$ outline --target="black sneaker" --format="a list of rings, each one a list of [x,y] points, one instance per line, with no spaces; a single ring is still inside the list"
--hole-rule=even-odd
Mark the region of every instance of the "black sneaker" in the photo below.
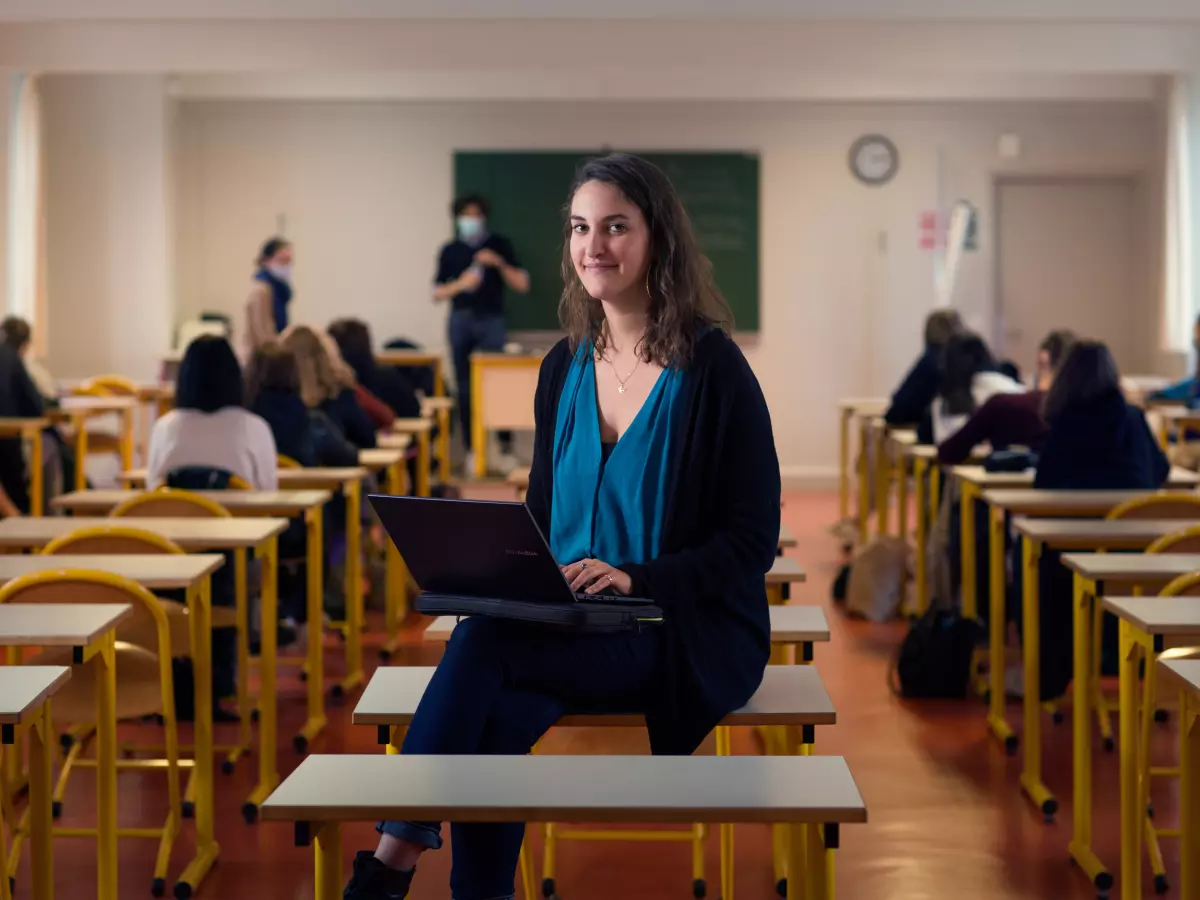
[[[389,868],[376,858],[372,851],[359,851],[355,857],[353,865],[353,874],[343,893],[343,900],[402,900],[407,897],[415,870],[403,872]]]

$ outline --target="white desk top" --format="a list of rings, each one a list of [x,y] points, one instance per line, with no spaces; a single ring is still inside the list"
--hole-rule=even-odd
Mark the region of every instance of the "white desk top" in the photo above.
[[[803,583],[806,579],[806,573],[799,563],[791,557],[777,557],[771,569],[766,576],[766,584],[771,585],[794,583]]]
[[[722,725],[831,725],[836,723],[836,712],[816,668],[812,666],[768,666],[763,682],[746,706],[727,716]],[[376,669],[353,711],[352,720],[355,725],[409,725],[435,669],[431,667],[392,666]],[[590,726],[624,727],[644,725],[643,716],[636,714],[579,715],[570,714],[557,721],[559,726]]]
[[[288,520],[272,518],[142,518],[116,519],[104,517],[23,517],[0,520],[0,547],[14,549],[36,549],[63,535],[85,528],[134,528],[152,532],[175,542],[186,550],[253,548],[271,537],[281,535],[288,527]]]
[[[1099,518],[1059,519],[1036,518],[1016,518],[1013,523],[1014,530],[1019,534],[1042,542],[1054,550],[1069,547],[1076,549],[1143,549],[1162,536],[1200,524],[1200,519],[1125,519],[1111,520]]]
[[[1128,490],[1100,491],[1042,490],[1030,489],[990,489],[983,491],[983,500],[995,507],[1016,515],[1051,517],[1090,516],[1103,516],[1119,505],[1129,500],[1163,492]]]
[[[150,555],[128,554],[105,555],[0,556],[0,584],[27,574],[46,571],[97,570],[114,574],[136,582],[149,590],[185,589],[224,565],[224,556],[217,554],[154,554]],[[84,609],[89,607],[82,604],[71,608]]]
[[[865,823],[866,808],[844,758],[827,756],[780,756],[676,757],[575,755],[553,756],[431,756],[369,754],[307,756],[260,807],[266,821],[373,821],[381,819],[450,821],[725,822]]]
[[[22,724],[71,676],[71,668],[62,666],[31,666],[16,665],[0,667],[0,724]]]
[[[81,603],[75,604],[13,602],[0,604],[0,646],[86,647],[133,614],[133,605],[124,603],[102,604]],[[0,666],[0,671],[5,671],[10,667]]]
[[[1144,633],[1151,635],[1192,635],[1200,633],[1200,598],[1192,596],[1162,597],[1154,596],[1103,598],[1103,607],[1120,618],[1128,621]]]
[[[1169,581],[1178,576],[1200,569],[1200,554],[1067,553],[1061,557],[1063,564],[1069,569],[1089,579],[1098,581],[1153,582]]]
[[[954,476],[983,489],[994,489],[1032,487],[1037,470],[1031,468],[1020,472],[987,472],[983,466],[964,466],[954,466],[951,471]],[[1168,479],[1167,486],[1173,488],[1186,488],[1200,486],[1200,473],[1179,467],[1172,467]]]
[[[1183,659],[1179,660],[1165,660],[1160,662],[1160,666],[1169,672],[1193,694],[1200,696],[1200,659]]]

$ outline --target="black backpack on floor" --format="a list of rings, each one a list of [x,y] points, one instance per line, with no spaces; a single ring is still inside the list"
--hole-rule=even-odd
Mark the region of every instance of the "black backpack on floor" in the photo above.
[[[891,676],[893,690],[906,699],[963,699],[967,694],[971,679],[971,666],[974,649],[983,633],[983,626],[978,620],[966,619],[955,611],[931,609],[913,624],[901,645]]]

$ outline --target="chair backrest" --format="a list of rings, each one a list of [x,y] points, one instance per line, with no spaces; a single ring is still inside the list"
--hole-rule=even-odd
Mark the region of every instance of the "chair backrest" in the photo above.
[[[78,554],[185,554],[184,549],[169,539],[151,531],[124,525],[104,525],[82,528],[55,538],[42,549],[42,554],[50,555],[71,553]]]
[[[133,397],[138,396],[139,390],[137,383],[123,376],[117,375],[101,375],[87,380],[75,390],[75,394],[89,396],[110,396]]]
[[[298,461],[289,456],[282,454],[278,454],[277,459],[277,464],[280,469],[298,469],[303,467]]]
[[[1123,519],[1191,519],[1200,520],[1200,494],[1181,492],[1176,493],[1150,494],[1129,500],[1112,509],[1106,517],[1110,520]]]
[[[126,517],[230,517],[231,513],[223,506],[210,498],[192,492],[170,488],[160,488],[153,491],[142,492],[119,505],[110,512],[111,518]]]
[[[1159,592],[1159,596],[1171,596],[1194,595],[1200,594],[1200,571],[1182,575],[1173,580]]]
[[[1150,544],[1146,549],[1145,553],[1200,553],[1200,524],[1189,526],[1162,536]]]

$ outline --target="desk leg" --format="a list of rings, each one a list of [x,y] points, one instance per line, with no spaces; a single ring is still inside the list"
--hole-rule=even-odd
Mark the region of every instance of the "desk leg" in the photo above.
[[[1200,900],[1200,717],[1195,699],[1185,691],[1181,691],[1180,702],[1181,718],[1181,785],[1180,789],[1181,805],[1181,900]]]
[[[363,682],[362,649],[363,597],[361,571],[361,556],[362,550],[360,508],[360,482],[354,481],[345,486],[347,547],[345,584],[346,604],[346,676],[333,687],[333,695],[339,698]],[[426,452],[423,461],[428,465],[428,435],[424,434]]]
[[[310,741],[324,729],[327,720],[324,712],[323,679],[323,509],[318,507],[306,510],[305,514],[307,538],[307,630],[307,719],[301,730],[293,737],[293,745],[296,752],[302,754],[306,752]]]
[[[901,540],[907,540],[908,534],[908,484],[907,457],[901,452],[901,448],[896,447],[897,456],[895,464],[895,477],[897,489],[897,499],[898,529],[897,533]]]
[[[926,542],[928,525],[926,476],[927,472],[927,461],[921,458],[914,458],[913,473],[915,489],[916,520],[915,551],[915,597],[914,612],[919,616],[924,614],[928,605],[928,595],[926,549]]]
[[[191,896],[214,864],[219,854],[219,847],[215,839],[214,824],[212,670],[211,647],[211,580],[207,577],[188,590],[188,606],[191,619],[191,639],[195,678],[195,708],[193,776],[197,789],[195,806],[196,854],[184,870],[175,886],[175,896]]]
[[[315,849],[315,887],[314,900],[340,900],[343,888],[341,867],[342,863],[340,824],[336,822],[322,824],[314,837]]]
[[[961,541],[960,554],[961,576],[961,610],[964,618],[973,619],[978,616],[978,600],[976,590],[976,560],[974,504],[975,492],[969,483],[963,480],[960,484],[960,537]]]
[[[1121,894],[1122,898],[1141,898],[1141,844],[1144,809],[1139,803],[1140,777],[1137,707],[1139,648],[1137,631],[1131,623],[1122,618],[1119,622],[1119,712],[1120,774]],[[1083,718],[1087,725],[1087,712]],[[1155,665],[1152,659],[1147,664]]]
[[[30,733],[30,778],[29,797],[30,819],[30,844],[32,896],[38,900],[54,900],[51,799],[52,795],[52,748],[55,738],[50,710],[50,701],[46,700],[31,724]],[[7,889],[7,877],[1,876],[4,882]]]
[[[1023,769],[1020,780],[1023,790],[1042,812],[1047,822],[1052,820],[1058,809],[1058,801],[1042,781],[1040,728],[1041,724],[1040,679],[1040,609],[1038,591],[1039,562],[1042,551],[1041,542],[1022,538],[1023,592],[1023,655],[1025,688],[1023,702]]]
[[[121,419],[120,451],[122,466],[122,471],[129,471],[133,469],[134,463],[135,426],[135,408],[131,407],[122,411]]]
[[[839,445],[839,521],[845,522],[850,516],[849,499],[849,426],[851,415],[848,410],[842,410],[840,418]]]
[[[1097,602],[1097,584],[1077,575],[1074,579],[1073,602],[1074,624],[1074,670],[1072,696],[1073,710],[1073,836],[1069,848],[1072,857],[1090,877],[1098,891],[1105,893],[1112,887],[1113,879],[1092,849],[1092,739],[1091,728],[1092,698],[1092,665],[1091,644],[1093,603]]]
[[[474,474],[476,478],[481,479],[487,475],[487,456],[486,433],[484,428],[482,404],[483,393],[482,386],[482,371],[480,365],[473,359],[470,364],[470,378],[471,414],[470,418],[471,432],[471,439],[475,468]]]
[[[72,422],[75,429],[76,472],[75,485],[77,491],[86,491],[86,463],[88,452],[88,437],[86,425],[86,417],[79,415],[72,417]]]
[[[97,808],[98,900],[118,900],[119,894],[118,878],[117,755],[116,720],[116,669],[114,632],[110,631],[101,639],[97,656],[103,669],[101,685],[97,695]]]
[[[992,732],[1003,745],[1008,755],[1015,755],[1019,741],[1006,718],[1005,653],[1006,622],[1005,607],[1005,562],[1004,558],[1005,522],[1003,511],[995,509],[988,504],[989,533],[990,598],[989,607],[989,722]]]
[[[451,412],[445,409],[439,409],[436,414],[439,432],[437,453],[439,461],[439,478],[442,483],[449,482],[451,475],[451,461],[450,434]]]
[[[429,497],[431,492],[430,478],[431,470],[430,447],[430,436],[428,432],[422,432],[417,435],[418,445],[417,470],[417,495],[421,497]]]
[[[278,542],[276,537],[272,537],[255,552],[261,562],[261,640],[260,665],[259,782],[243,805],[243,817],[249,823],[257,818],[258,809],[279,783],[277,767],[277,709],[276,678],[278,662],[277,633],[278,611]]]
[[[859,419],[859,452],[858,473],[859,477],[857,501],[858,507],[858,523],[859,541],[861,545],[865,545],[869,539],[870,493],[870,463],[868,450],[869,446],[869,431],[867,418]]]
[[[393,541],[386,539],[386,574],[385,613],[387,640],[379,655],[386,662],[395,652],[399,642],[399,629],[407,612],[405,605],[407,578],[407,570],[402,558]],[[388,468],[388,492],[393,495],[399,495],[403,493],[405,474],[401,463]]]
[[[872,430],[872,437],[876,451],[876,516],[877,534],[884,537],[889,533],[891,473],[890,462],[888,458],[889,450],[888,432],[884,429]]]
[[[36,429],[31,438],[30,507],[32,516],[41,517],[44,513],[44,494],[43,467],[44,455],[42,430]],[[77,470],[82,471],[82,460],[78,460],[77,465]]]

